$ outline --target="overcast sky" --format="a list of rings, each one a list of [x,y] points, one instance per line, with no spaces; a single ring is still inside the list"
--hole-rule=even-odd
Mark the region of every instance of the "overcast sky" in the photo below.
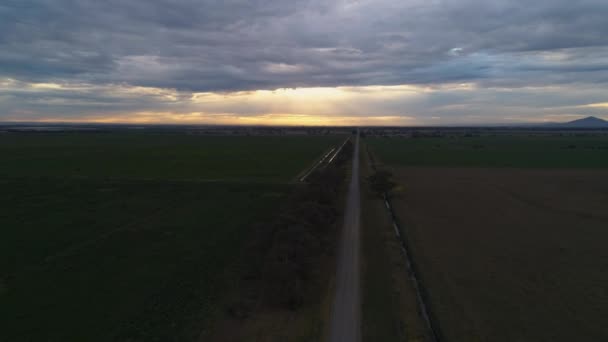
[[[395,124],[404,125],[565,121],[589,115],[608,118],[608,0],[360,0],[2,0],[0,4],[0,120],[25,121],[83,121],[290,124]]]

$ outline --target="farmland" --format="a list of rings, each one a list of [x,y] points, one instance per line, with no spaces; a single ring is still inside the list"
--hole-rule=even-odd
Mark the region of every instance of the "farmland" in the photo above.
[[[191,340],[196,338],[206,323],[221,307],[225,290],[239,279],[232,266],[243,262],[241,256],[252,224],[271,218],[277,206],[293,187],[291,181],[326,150],[342,141],[344,137],[328,136],[239,136],[235,137],[112,132],[108,133],[25,133],[0,135],[0,149],[3,159],[0,169],[0,228],[0,328],[3,340],[83,340],[92,341],[121,340]]]
[[[441,166],[464,167],[505,167],[528,168],[608,168],[608,135],[558,136],[530,135],[518,133],[507,136],[480,136],[468,137],[460,136],[405,139],[391,137],[370,139],[370,145],[382,160],[386,163],[397,166]]]
[[[533,137],[517,135],[511,137],[437,138],[406,139],[396,138],[373,138],[367,139],[381,166],[392,171],[399,186],[392,195],[392,202],[403,230],[410,240],[413,255],[428,293],[430,305],[446,341],[538,341],[607,340],[608,332],[602,319],[608,315],[608,276],[605,271],[608,264],[608,256],[605,251],[608,222],[608,171],[606,167],[606,137]]]
[[[3,157],[3,166],[0,170],[1,177],[71,177],[112,179],[213,180],[255,181],[272,182],[290,180],[331,144],[340,141],[334,136],[317,136],[313,137],[299,136],[282,137],[264,136],[203,136],[179,134],[111,133],[48,134],[34,133],[28,134],[0,135],[0,152]]]

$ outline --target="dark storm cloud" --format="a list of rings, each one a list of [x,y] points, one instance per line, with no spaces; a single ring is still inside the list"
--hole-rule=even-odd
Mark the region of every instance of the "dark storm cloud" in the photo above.
[[[549,77],[546,82],[606,82],[607,63],[597,59],[605,56],[608,43],[608,2],[601,0],[572,1],[560,0],[531,2],[522,0],[370,1],[325,1],[177,0],[78,0],[11,0],[0,3],[0,76],[29,81],[84,82],[99,84],[120,83],[198,91],[214,91],[286,87],[463,82],[485,81],[505,85],[539,81],[540,77],[562,72],[564,76],[557,79]],[[558,62],[545,59],[542,54],[548,52],[562,53],[565,60]]]
[[[5,0],[0,2],[0,118],[19,119],[22,112],[34,119],[61,115],[68,118],[93,115],[145,112],[189,113],[193,112],[228,113],[250,116],[272,113],[306,111],[306,103],[294,104],[280,95],[268,98],[272,103],[257,101],[254,96],[229,95],[236,91],[301,87],[353,87],[345,91],[348,100],[317,99],[324,104],[314,107],[324,115],[340,114],[414,117],[424,121],[430,117],[452,118],[452,123],[485,115],[490,122],[499,118],[528,118],[532,116],[589,114],[605,116],[608,106],[584,107],[589,104],[608,102],[605,94],[608,74],[608,0],[558,0],[544,1],[510,0],[290,0]],[[355,87],[371,85],[414,85],[419,90],[387,90],[389,96],[379,91]],[[194,101],[194,92],[213,92],[227,96],[223,101]]]

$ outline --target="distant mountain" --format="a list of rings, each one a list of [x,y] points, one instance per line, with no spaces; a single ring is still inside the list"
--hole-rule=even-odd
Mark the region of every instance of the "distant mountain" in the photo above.
[[[552,123],[551,125],[553,126],[569,128],[608,128],[608,121],[591,116],[585,118],[572,121],[563,123]]]

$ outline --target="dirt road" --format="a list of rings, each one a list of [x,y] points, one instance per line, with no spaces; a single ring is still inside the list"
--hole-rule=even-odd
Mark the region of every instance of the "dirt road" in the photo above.
[[[354,152],[350,185],[348,190],[341,244],[338,259],[336,279],[336,291],[333,304],[329,332],[329,342],[359,342],[361,338],[360,315],[360,274],[359,270],[360,240],[360,196],[359,173],[359,136],[357,135]]]

